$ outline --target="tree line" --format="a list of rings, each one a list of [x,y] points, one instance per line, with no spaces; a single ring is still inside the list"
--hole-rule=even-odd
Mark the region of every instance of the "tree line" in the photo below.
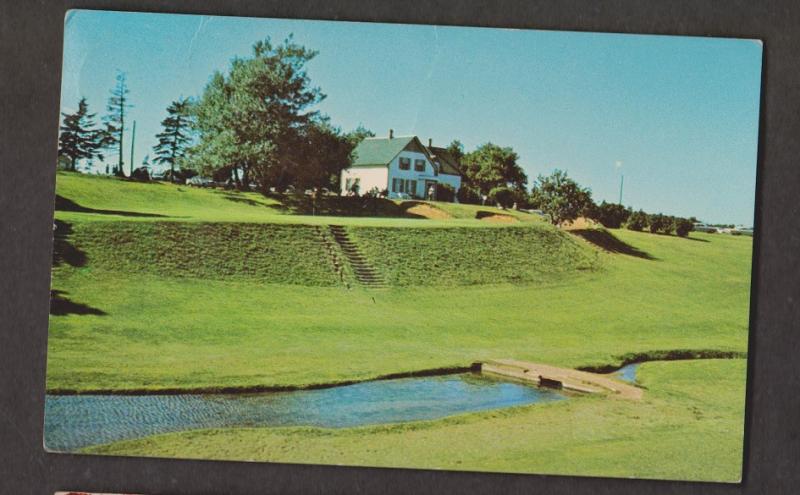
[[[177,180],[200,173],[221,181],[228,181],[241,188],[255,187],[265,193],[274,188],[282,191],[288,187],[338,189],[339,174],[352,163],[352,152],[361,139],[375,134],[362,127],[346,133],[313,107],[326,98],[319,87],[312,86],[305,67],[318,53],[293,42],[291,36],[278,45],[267,39],[255,43],[250,57],[234,57],[227,72],[215,71],[200,96],[196,98],[180,98],[169,105],[154,147],[154,163],[170,166],[165,178]],[[125,175],[122,151],[126,112],[131,107],[124,73],[120,73],[109,100],[105,127],[97,127],[84,97],[73,114],[64,113],[59,142],[59,153],[67,162],[67,168],[73,170],[80,159],[105,161],[109,150],[118,151],[117,165],[111,170],[118,175]],[[130,163],[129,176],[136,176],[136,171]]]

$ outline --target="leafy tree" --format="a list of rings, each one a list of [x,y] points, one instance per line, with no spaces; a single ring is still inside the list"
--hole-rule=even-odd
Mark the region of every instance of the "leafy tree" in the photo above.
[[[251,58],[234,58],[227,75],[216,71],[195,108],[200,143],[193,151],[194,162],[206,167],[217,168],[233,165],[235,174],[240,166],[243,171],[243,182],[247,183],[251,178],[256,181],[263,192],[268,192],[270,185],[283,189],[301,174],[298,169],[303,166],[298,157],[297,143],[307,142],[307,137],[314,132],[306,128],[318,121],[318,111],[305,111],[325,98],[319,88],[311,86],[304,66],[318,53],[292,42],[290,37],[281,44],[273,46],[269,39],[255,43]]]
[[[155,155],[154,162],[163,165],[167,164],[170,168],[170,176],[175,176],[175,165],[186,155],[186,151],[191,140],[191,131],[190,100],[182,98],[171,103],[167,109],[168,116],[162,121],[163,131],[155,136],[159,142],[153,148]]]
[[[650,222],[649,217],[644,211],[640,210],[639,211],[633,212],[628,219],[626,225],[627,229],[635,231],[641,231],[649,227]]]
[[[123,167],[124,163],[123,152],[123,143],[126,111],[133,106],[128,101],[128,96],[129,91],[126,80],[126,73],[118,71],[116,78],[117,83],[111,91],[107,106],[107,115],[104,119],[106,126],[104,137],[104,147],[118,151],[118,163],[116,169],[117,174],[124,176]]]
[[[550,176],[539,175],[531,193],[531,203],[550,216],[551,222],[556,225],[575,220],[592,204],[591,191],[578,185],[573,179],[569,178],[566,172],[556,169]]]
[[[482,194],[488,194],[492,189],[503,186],[512,189],[520,189],[524,190],[527,184],[527,177],[521,167],[517,164],[518,156],[511,147],[501,147],[492,143],[487,143],[466,154],[461,158],[462,172],[464,173],[466,182]]]
[[[462,143],[458,140],[454,140],[447,146],[446,150],[456,161],[457,163],[461,163],[464,156],[464,147]]]
[[[102,131],[95,128],[95,114],[88,113],[88,104],[85,97],[80,99],[77,111],[71,114],[63,113],[63,122],[60,128],[59,143],[59,156],[66,158],[68,162],[68,170],[76,171],[76,162],[81,159],[91,160],[96,157],[103,161],[101,150],[104,144]]]
[[[351,133],[347,134],[342,133],[340,129],[330,124],[329,119],[320,117],[312,121],[297,130],[297,141],[295,145],[295,153],[292,158],[297,162],[291,174],[293,184],[300,189],[324,187],[333,190],[338,189],[341,171],[349,167],[352,162],[352,153],[359,142],[371,133],[362,128],[357,129]]]
[[[626,222],[632,213],[630,209],[616,203],[609,203],[604,200],[600,205],[592,205],[587,216],[599,222],[606,228],[620,228],[622,224]]]
[[[357,128],[347,134],[346,136],[354,150],[365,138],[371,137],[375,137],[375,133],[360,124]]]

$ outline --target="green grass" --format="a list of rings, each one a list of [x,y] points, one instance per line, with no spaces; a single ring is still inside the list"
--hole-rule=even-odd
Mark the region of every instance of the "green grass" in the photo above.
[[[611,363],[624,353],[676,349],[710,349],[746,351],[751,238],[706,235],[707,242],[629,232],[615,232],[627,242],[651,253],[657,260],[606,254],[599,255],[603,270],[576,272],[562,279],[547,279],[538,284],[500,284],[455,288],[427,287],[399,287],[387,291],[264,284],[251,280],[170,277],[139,271],[93,270],[91,261],[83,268],[62,267],[54,272],[53,287],[66,292],[65,297],[103,311],[108,314],[51,316],[48,375],[48,389],[156,388],[307,384],[365,378],[388,373],[471,363],[475,359],[511,357],[568,366],[591,366]]]
[[[339,284],[332,262],[320,239],[326,230],[312,226],[287,224],[150,222],[98,221],[94,222],[77,222],[69,226],[72,232],[66,242],[56,245],[57,256],[67,243],[85,254],[89,271],[94,277],[104,272],[113,272],[122,275],[138,273],[168,277],[195,278],[211,280],[250,280],[254,282],[327,286]]]
[[[432,229],[415,228],[355,227],[348,228],[350,237],[360,245],[364,253],[392,284],[406,286],[437,285],[442,286],[508,283],[539,283],[544,280],[559,280],[575,271],[597,268],[597,253],[565,233],[543,223],[531,225],[490,229],[455,227]]]
[[[344,429],[296,428],[238,428],[181,432],[88,448],[85,453],[166,457],[263,461],[510,472],[737,482],[740,478],[743,450],[745,359],[645,363],[640,368],[637,379],[648,389],[641,402],[595,397],[576,397],[572,400],[456,416],[440,420]]]
[[[316,202],[304,195],[274,195],[268,198],[259,193],[217,189],[206,189],[161,182],[143,183],[115,178],[60,171],[57,176],[56,218],[69,222],[115,220],[142,221],[282,223],[321,225],[333,223],[349,225],[437,227],[454,225],[492,227],[491,223],[476,219],[477,211],[496,211],[492,208],[436,202],[431,204],[453,215],[452,219],[436,220],[422,219],[407,212],[408,207],[420,202],[381,200],[366,200],[357,198],[325,197]],[[507,214],[528,222],[539,222],[540,217],[519,212],[502,211]]]
[[[500,226],[473,218],[483,207],[435,204],[455,216],[447,220],[383,217],[305,215],[307,206],[251,193],[229,193],[162,184],[147,184],[59,173],[57,188],[62,208],[55,217],[72,232],[56,240],[58,265],[53,270],[53,288],[73,311],[50,317],[47,384],[48,391],[144,390],[303,385],[363,379],[391,373],[470,364],[481,359],[512,358],[572,367],[616,364],[628,354],[679,349],[747,352],[752,238],[693,233],[689,239],[617,230],[602,235],[577,237],[537,221]],[[644,403],[588,398],[419,423],[347,430],[285,429],[246,429],[184,433],[94,449],[106,453],[249,459],[593,475],[735,480],[741,464],[744,360],[653,363],[641,367],[642,384],[648,387]],[[388,291],[347,290],[334,277],[313,226],[343,224],[365,253],[393,285]]]

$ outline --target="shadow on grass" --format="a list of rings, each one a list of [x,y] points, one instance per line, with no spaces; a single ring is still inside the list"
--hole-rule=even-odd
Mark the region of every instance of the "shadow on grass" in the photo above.
[[[59,290],[51,290],[51,295],[50,314],[60,316],[72,314],[81,315],[97,315],[101,316],[108,314],[101,310],[85,304],[75,302],[65,297],[66,292]]]
[[[235,193],[223,193],[223,197],[228,200],[253,206],[264,207],[287,214],[356,217],[426,218],[426,217],[405,211],[418,203],[414,202],[405,202],[399,205],[389,199],[362,197],[323,196],[316,199],[309,195],[301,194],[289,194],[269,193],[266,197],[276,200],[278,204],[264,204],[249,198],[243,197]]]
[[[86,213],[139,217],[166,217],[167,215],[116,210],[95,209],[82,206],[69,199],[56,194],[55,209],[59,211],[66,211]]]
[[[60,220],[55,220],[55,226],[53,252],[53,258],[52,262],[53,266],[59,266],[65,263],[74,267],[82,267],[86,265],[87,259],[86,253],[72,244],[70,238],[73,231],[71,224]]]
[[[517,221],[517,218],[511,215],[502,212],[502,210],[495,212],[483,210],[478,210],[475,215],[475,218],[480,220],[488,218],[498,218],[496,217],[506,218],[510,221]]]
[[[231,192],[223,192],[219,194],[221,194],[224,198],[233,202],[241,203],[245,204],[249,206],[261,207],[274,208],[278,208],[278,205],[269,205],[256,201],[252,199],[241,196]]]
[[[569,231],[569,233],[580,237],[592,244],[606,251],[616,254],[623,254],[649,260],[657,260],[648,253],[626,243],[620,240],[611,233],[602,229],[577,229]]]

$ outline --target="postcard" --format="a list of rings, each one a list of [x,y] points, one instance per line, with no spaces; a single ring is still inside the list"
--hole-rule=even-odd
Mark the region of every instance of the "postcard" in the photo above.
[[[512,473],[737,482],[742,478],[744,425],[762,53],[759,40],[331,21],[73,10],[66,15],[56,184],[44,443],[49,452]]]

